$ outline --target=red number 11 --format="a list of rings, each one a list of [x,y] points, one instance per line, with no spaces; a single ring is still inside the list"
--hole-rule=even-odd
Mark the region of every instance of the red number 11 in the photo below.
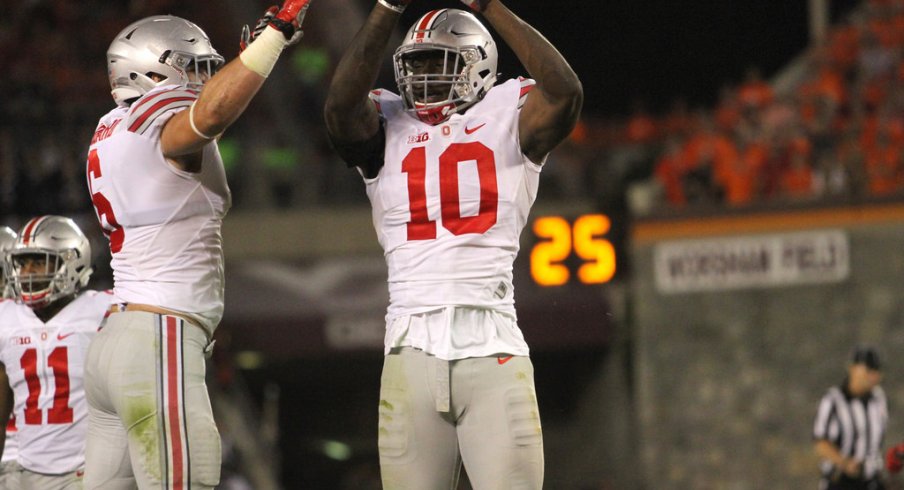
[[[68,347],[56,347],[48,358],[48,366],[53,370],[55,390],[52,407],[48,411],[47,423],[52,424],[73,423],[73,409],[69,407],[70,383],[68,369]],[[37,349],[27,349],[20,360],[20,364],[25,373],[25,377],[29,392],[25,405],[25,424],[32,425],[41,425],[43,421],[41,411],[38,407],[38,403],[41,392],[41,383],[37,370]]]

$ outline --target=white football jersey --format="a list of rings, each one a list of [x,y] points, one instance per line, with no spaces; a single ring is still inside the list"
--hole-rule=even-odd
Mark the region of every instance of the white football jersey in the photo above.
[[[512,79],[491,89],[482,100],[469,108],[464,114],[454,114],[444,123],[429,126],[405,111],[400,96],[386,91],[374,91],[372,97],[385,121],[386,144],[383,167],[374,179],[364,179],[373,210],[373,222],[387,261],[390,299],[387,320],[404,315],[429,311],[446,306],[469,306],[515,314],[512,275],[513,264],[519,249],[519,237],[536,196],[541,168],[523,155],[520,145],[518,121],[521,107],[534,82],[527,79]]]
[[[87,171],[88,185],[100,224],[110,240],[115,295],[118,302],[149,304],[185,313],[200,320],[211,334],[223,315],[224,277],[221,229],[222,220],[232,202],[222,161],[215,140],[203,148],[202,170],[198,173],[180,171],[166,161],[160,146],[160,134],[166,121],[175,114],[188,108],[197,98],[197,92],[179,86],[169,85],[154,89],[127,107],[118,107],[101,118],[90,147]]]
[[[112,292],[84,291],[45,324],[27,306],[10,300],[0,301],[0,360],[4,365],[15,400],[13,412],[16,420],[19,449],[18,463],[30,471],[47,474],[60,474],[77,470],[84,465],[84,450],[87,427],[87,404],[83,385],[84,362],[90,342],[100,327],[113,300]]]

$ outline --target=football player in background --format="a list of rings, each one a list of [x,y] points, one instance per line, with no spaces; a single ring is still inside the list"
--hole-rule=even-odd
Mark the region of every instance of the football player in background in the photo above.
[[[92,271],[90,242],[73,221],[60,215],[31,218],[21,230],[14,246],[8,253],[10,286],[17,301],[0,301],[0,360],[5,368],[6,384],[0,387],[0,423],[7,424],[12,406],[17,422],[19,482],[14,488],[40,490],[81,489],[83,485],[85,440],[87,429],[87,408],[84,391],[84,363],[89,344],[101,326],[113,298],[109,292],[88,291],[78,292],[87,284]],[[9,399],[9,387],[15,401]]]
[[[384,488],[455,489],[462,461],[474,488],[541,489],[544,474],[542,432],[528,347],[516,322],[511,271],[519,246],[519,237],[537,193],[539,174],[550,151],[568,135],[577,122],[583,99],[582,85],[565,59],[543,36],[509,10],[500,0],[464,0],[469,7],[482,15],[512,49],[533,79],[514,78],[497,85],[497,47],[489,32],[473,14],[457,9],[434,10],[421,17],[408,31],[393,57],[399,96],[383,89],[369,92],[377,77],[383,51],[408,0],[378,0],[337,67],[324,111],[329,135],[338,153],[362,174],[373,209],[373,221],[388,264],[390,296],[379,407],[379,453]]]
[[[16,436],[15,418],[11,416],[6,428],[5,444],[0,459],[0,490],[14,490],[19,488],[18,478],[19,468],[17,463],[18,447]],[[0,226],[0,300],[5,300],[12,297],[12,291],[7,286],[7,276],[8,262],[6,258],[6,252],[14,246],[17,236],[15,232],[8,226]],[[13,396],[11,390],[7,389],[6,399],[7,405],[0,408],[0,412],[6,413],[12,410]],[[0,366],[0,390],[9,385],[5,370]]]
[[[269,11],[265,26],[255,31],[236,60],[226,64],[200,27],[175,16],[151,16],[129,25],[114,38],[107,52],[107,68],[116,108],[101,118],[88,150],[87,185],[99,221],[109,239],[116,304],[106,326],[93,342],[87,359],[86,384],[90,418],[86,459],[86,487],[109,489],[144,488],[212,488],[219,483],[221,455],[220,442],[205,382],[205,355],[212,350],[212,336],[223,314],[224,274],[221,223],[230,205],[230,194],[216,140],[241,114],[264,83],[284,48],[301,38],[301,25],[310,0],[289,0]]]
[[[11,297],[11,292],[7,286],[7,263],[5,255],[14,245],[17,237],[16,233],[9,226],[0,226],[0,299],[6,299]]]

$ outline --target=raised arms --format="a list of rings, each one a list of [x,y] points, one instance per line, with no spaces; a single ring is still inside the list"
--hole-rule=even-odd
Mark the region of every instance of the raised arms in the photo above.
[[[569,64],[553,45],[537,31],[513,13],[499,0],[462,0],[468,5],[482,14],[514,52],[537,85],[528,98],[521,112],[519,127],[522,151],[532,162],[539,162],[570,133],[578,119],[583,101],[583,91],[581,83]]]

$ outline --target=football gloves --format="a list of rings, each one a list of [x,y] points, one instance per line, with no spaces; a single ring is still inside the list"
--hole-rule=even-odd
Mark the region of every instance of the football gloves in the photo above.
[[[268,25],[283,33],[287,41],[287,45],[297,44],[303,36],[301,25],[311,0],[286,0],[281,7],[271,6],[257,22],[252,30],[247,24],[243,28],[240,41],[240,52],[245,50],[249,44],[255,40]]]

